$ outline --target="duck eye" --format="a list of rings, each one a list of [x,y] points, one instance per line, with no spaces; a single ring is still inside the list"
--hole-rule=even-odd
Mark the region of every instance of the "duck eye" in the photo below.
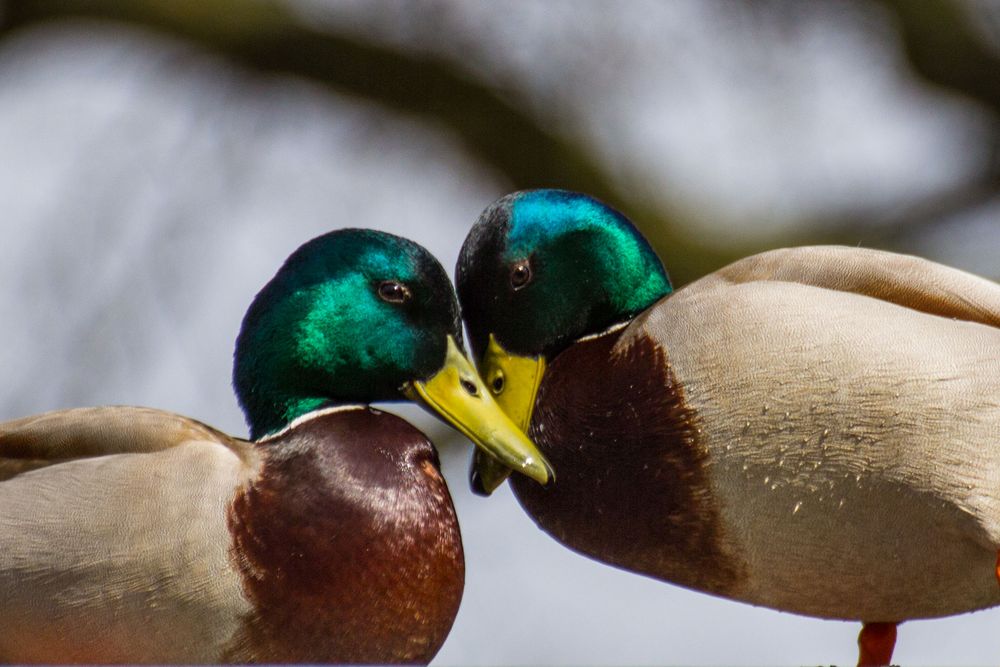
[[[529,260],[522,260],[512,265],[510,273],[510,283],[512,288],[516,291],[521,289],[527,285],[531,280],[532,276]]]
[[[503,373],[498,371],[494,377],[491,383],[491,387],[494,394],[497,395],[501,394],[504,388],[504,377]]]
[[[402,283],[395,281],[384,281],[379,284],[377,289],[378,295],[382,300],[391,303],[404,303],[410,300],[411,296],[410,290]]]

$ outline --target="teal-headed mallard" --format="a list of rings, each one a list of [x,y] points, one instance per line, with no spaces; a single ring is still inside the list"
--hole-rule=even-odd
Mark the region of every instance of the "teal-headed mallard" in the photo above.
[[[860,663],[888,663],[898,621],[955,614],[1000,604],[1000,285],[918,258],[858,248],[806,247],[772,251],[740,260],[673,293],[662,263],[626,217],[586,195],[541,189],[510,194],[485,210],[462,248],[457,270],[458,295],[483,378],[507,413],[526,430],[559,474],[549,489],[516,477],[512,485],[521,504],[543,530],[578,552],[619,567],[715,595],[815,617],[863,621]],[[503,466],[477,453],[473,483],[487,493],[503,480]]]
[[[464,587],[464,560],[456,515],[431,442],[403,419],[368,407],[371,401],[413,399],[431,408],[493,455],[543,483],[551,474],[529,440],[501,413],[462,352],[458,305],[444,269],[423,248],[402,238],[372,231],[342,230],[319,237],[300,247],[256,297],[243,322],[235,350],[234,386],[254,440],[236,439],[191,419],[157,410],[128,407],[85,408],[48,413],[0,424],[0,660],[7,662],[182,662],[427,662],[434,656],[452,625]]]

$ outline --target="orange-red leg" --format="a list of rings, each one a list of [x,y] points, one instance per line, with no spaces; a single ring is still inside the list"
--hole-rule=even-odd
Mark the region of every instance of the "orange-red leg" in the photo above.
[[[897,634],[897,624],[893,622],[865,622],[858,638],[859,651],[858,667],[882,667],[890,664]]]

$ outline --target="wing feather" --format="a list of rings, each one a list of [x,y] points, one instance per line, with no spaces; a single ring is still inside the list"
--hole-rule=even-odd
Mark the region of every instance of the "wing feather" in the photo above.
[[[186,442],[198,441],[218,443],[232,449],[243,450],[239,443],[246,444],[200,422],[174,413],[142,407],[102,406],[49,412],[0,423],[0,482],[25,472],[68,460],[119,454],[151,453],[172,448]]]
[[[969,273],[917,257],[870,249],[835,246],[813,246],[773,250],[737,261],[716,272],[713,277],[735,283],[762,281],[783,281],[864,295],[926,313],[1000,328],[1000,285]]]

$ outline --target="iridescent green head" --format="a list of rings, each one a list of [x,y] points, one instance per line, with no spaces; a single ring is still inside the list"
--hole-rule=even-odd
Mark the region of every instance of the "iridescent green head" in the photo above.
[[[277,430],[299,416],[327,403],[360,403],[402,399],[401,389],[408,380],[428,378],[443,365],[448,335],[460,342],[459,311],[448,279],[441,265],[421,247],[402,238],[372,230],[339,230],[311,240],[296,250],[255,298],[244,319],[235,350],[234,386],[255,438]]]
[[[235,349],[234,386],[255,440],[276,432],[321,406],[410,399],[430,409],[497,459],[545,484],[552,479],[551,470],[535,447],[502,412],[487,391],[463,352],[458,304],[445,270],[424,248],[408,240],[382,232],[350,229],[330,233],[309,241],[293,253],[270,282],[257,295],[244,318]]]
[[[671,291],[671,285],[662,264],[645,239],[621,213],[587,195],[561,190],[535,190],[512,193],[491,204],[483,213],[463,245],[456,272],[458,291],[474,352],[481,358],[491,333],[506,351],[520,355],[551,357],[574,340],[603,330],[616,323],[627,321]]]

